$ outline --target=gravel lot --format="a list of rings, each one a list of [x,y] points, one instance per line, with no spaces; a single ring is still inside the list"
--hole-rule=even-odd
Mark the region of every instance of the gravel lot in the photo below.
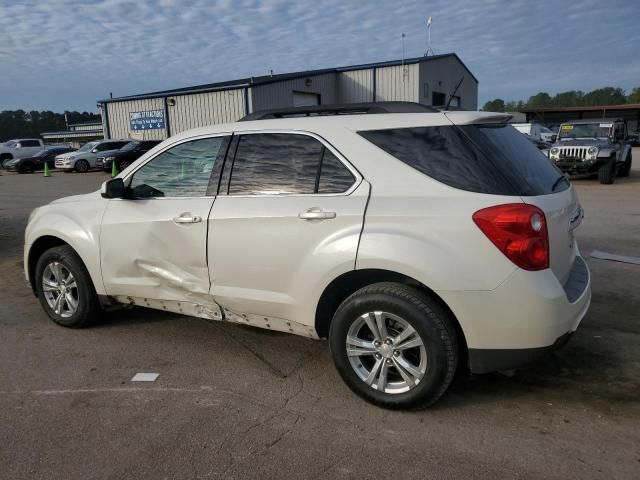
[[[0,478],[86,479],[97,478],[466,478],[640,478],[640,266],[593,259],[588,260],[593,278],[593,304],[572,342],[547,361],[515,375],[461,376],[434,409],[418,412],[389,412],[366,404],[347,390],[333,367],[326,343],[277,333],[141,309],[115,313],[105,322],[85,330],[71,330],[56,326],[46,317],[24,280],[22,269],[23,231],[31,209],[58,197],[95,190],[108,176],[102,173],[66,174],[53,171],[53,178],[3,173],[0,182]],[[583,256],[596,249],[625,255],[640,256],[640,168],[636,166],[631,176],[607,187],[594,180],[574,181],[587,215],[577,234]],[[156,372],[161,374],[155,383],[131,383],[136,372]],[[640,149],[634,149],[635,165],[640,165]]]

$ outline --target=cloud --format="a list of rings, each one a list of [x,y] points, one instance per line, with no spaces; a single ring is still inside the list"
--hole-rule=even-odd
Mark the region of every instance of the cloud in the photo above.
[[[263,74],[272,69],[277,73],[394,59],[401,57],[401,32],[406,33],[406,56],[419,56],[425,53],[425,17],[433,16],[432,36],[435,53],[456,52],[480,80],[480,102],[493,98],[520,99],[541,91],[587,90],[606,85],[630,88],[640,83],[639,33],[634,2],[589,0],[573,3],[549,1],[449,1],[321,0],[159,0],[111,0],[97,1],[51,0],[46,2],[10,3],[0,1],[0,108],[95,110],[95,101],[112,93],[117,96]]]

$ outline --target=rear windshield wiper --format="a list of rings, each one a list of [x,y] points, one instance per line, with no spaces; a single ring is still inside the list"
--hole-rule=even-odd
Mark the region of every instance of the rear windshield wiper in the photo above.
[[[562,180],[563,180],[567,181],[568,184],[569,182],[565,175],[563,173],[561,176],[557,178],[553,185],[552,185],[551,189],[552,193]]]

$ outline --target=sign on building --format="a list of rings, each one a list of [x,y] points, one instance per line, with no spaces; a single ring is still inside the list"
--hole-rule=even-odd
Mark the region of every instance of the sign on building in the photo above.
[[[165,125],[164,110],[159,109],[157,110],[151,110],[135,112],[130,112],[130,131],[137,131],[155,129],[164,129]]]

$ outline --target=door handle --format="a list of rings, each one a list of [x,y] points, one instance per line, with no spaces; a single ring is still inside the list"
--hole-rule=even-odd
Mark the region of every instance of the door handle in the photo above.
[[[324,211],[318,207],[312,207],[305,211],[299,213],[298,218],[305,220],[319,220],[332,219],[336,217],[336,212]]]
[[[183,213],[179,216],[173,218],[173,222],[177,224],[187,224],[198,223],[202,221],[202,217],[198,216],[194,216],[193,217],[191,213],[184,212],[186,213]]]

